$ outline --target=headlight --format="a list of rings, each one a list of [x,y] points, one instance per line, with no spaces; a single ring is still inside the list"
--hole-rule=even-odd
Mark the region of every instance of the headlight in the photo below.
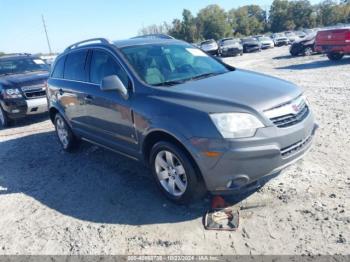
[[[19,89],[15,88],[11,88],[9,89],[4,89],[4,97],[7,98],[21,98],[22,96],[22,95]]]
[[[308,107],[310,106],[310,103],[307,97],[305,96],[307,95],[302,95],[302,100],[303,98],[305,102]]]
[[[213,114],[209,114],[212,120],[219,131],[224,138],[245,138],[254,136],[258,128],[264,127],[260,120],[253,115],[246,113],[217,113]]]

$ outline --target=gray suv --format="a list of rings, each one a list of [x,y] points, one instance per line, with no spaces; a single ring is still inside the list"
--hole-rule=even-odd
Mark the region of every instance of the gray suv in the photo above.
[[[88,141],[149,165],[158,186],[168,198],[178,203],[185,203],[201,197],[208,191],[215,194],[235,192],[264,176],[277,173],[284,168],[302,157],[310,148],[316,125],[308,102],[301,89],[293,84],[273,77],[234,68],[225,64],[187,43],[173,39],[151,39],[143,38],[112,42],[99,38],[77,43],[67,48],[55,61],[48,83],[47,91],[50,117],[56,128],[58,138],[65,151],[73,151],[81,140]]]

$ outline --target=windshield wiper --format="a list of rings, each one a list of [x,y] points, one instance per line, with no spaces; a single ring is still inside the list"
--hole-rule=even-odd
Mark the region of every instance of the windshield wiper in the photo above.
[[[152,85],[154,86],[171,86],[185,83],[186,82],[200,79],[207,78],[213,76],[219,75],[224,73],[226,72],[213,72],[211,73],[207,73],[199,75],[189,78],[179,80],[175,80],[167,81],[160,83]]]
[[[199,75],[198,75],[191,78],[191,80],[196,80],[205,78],[210,77],[218,74],[216,73],[207,73]]]
[[[172,81],[167,81],[155,84],[152,85],[154,86],[171,86],[184,83],[187,80],[170,80]]]
[[[214,72],[210,73],[207,73],[195,76],[188,80],[196,80],[206,78],[213,76],[219,75],[225,73],[223,72],[217,72],[213,73]]]

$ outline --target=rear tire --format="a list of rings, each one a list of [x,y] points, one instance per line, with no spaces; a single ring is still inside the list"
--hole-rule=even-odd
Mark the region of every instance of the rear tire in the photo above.
[[[55,115],[55,119],[54,123],[58,139],[64,151],[71,152],[75,150],[79,144],[79,140],[78,139],[73,133],[71,129],[62,116],[58,113]]]
[[[162,141],[155,144],[151,150],[150,159],[150,165],[154,179],[164,195],[170,200],[178,204],[187,204],[199,199],[203,198],[207,191],[203,181],[189,157],[184,151],[177,146],[168,142]]]
[[[4,128],[5,128],[9,127],[12,121],[9,118],[6,112],[2,109],[1,104],[0,106],[0,126]]]
[[[330,60],[335,61],[341,60],[343,58],[344,54],[338,53],[330,53],[328,54],[327,55],[327,56]]]

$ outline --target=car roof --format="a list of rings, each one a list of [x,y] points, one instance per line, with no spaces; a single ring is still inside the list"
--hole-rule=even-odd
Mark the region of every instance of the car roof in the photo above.
[[[148,38],[133,38],[131,39],[121,40],[113,41],[113,44],[118,48],[122,48],[134,46],[143,45],[162,44],[182,44],[186,43],[180,40],[172,39]]]
[[[28,54],[22,53],[24,54],[7,54],[0,56],[0,60],[11,60],[27,58],[39,58],[39,57],[35,55]]]

